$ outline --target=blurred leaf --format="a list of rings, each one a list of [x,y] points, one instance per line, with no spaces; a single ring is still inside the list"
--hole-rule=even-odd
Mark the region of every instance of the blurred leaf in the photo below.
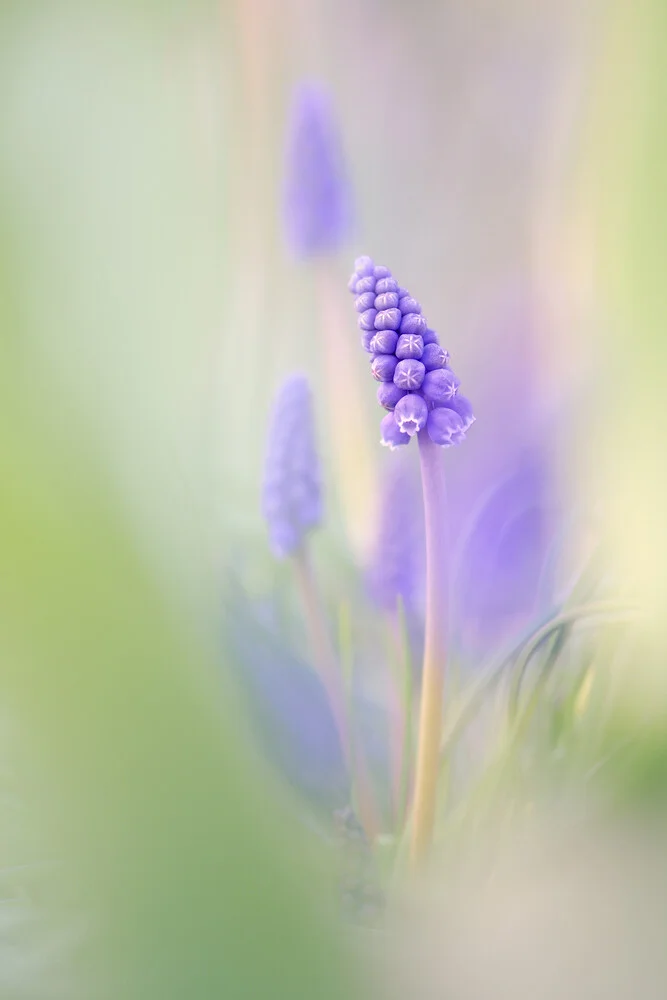
[[[111,4],[88,6],[55,2],[39,12],[27,4],[0,28],[5,132],[0,151],[0,515],[3,698],[11,729],[10,749],[25,802],[25,824],[47,859],[59,861],[39,903],[57,935],[82,918],[87,932],[69,957],[67,997],[337,997],[352,990],[329,913],[329,884],[322,858],[286,817],[279,797],[249,751],[237,705],[216,667],[215,562],[214,478],[208,457],[218,440],[211,430],[213,384],[205,379],[213,345],[218,250],[210,217],[211,172],[202,169],[186,99],[176,97],[165,58],[164,26]]]

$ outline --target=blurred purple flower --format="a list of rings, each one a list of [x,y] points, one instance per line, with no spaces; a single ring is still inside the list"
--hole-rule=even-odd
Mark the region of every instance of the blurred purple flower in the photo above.
[[[352,218],[351,193],[345,169],[343,153],[332,101],[326,90],[318,83],[304,81],[297,87],[293,97],[288,128],[284,193],[284,220],[287,243],[294,254],[301,258],[336,252],[342,245],[350,232]]]
[[[381,421],[381,442],[393,449],[409,442],[409,438],[425,428],[432,442],[445,447],[460,443],[475,419],[469,401],[463,397],[458,398],[459,379],[449,367],[449,354],[439,344],[437,335],[428,326],[420,305],[392,276],[388,268],[375,265],[370,257],[364,256],[357,259],[348,287],[356,297],[355,302],[364,350],[372,355],[371,370],[374,378],[382,383],[378,391],[379,404],[390,411]],[[370,338],[371,330],[378,331]]]
[[[318,525],[322,519],[321,477],[315,441],[314,418],[311,392],[306,376],[296,374],[287,378],[277,394],[271,419],[265,465],[262,510],[268,527],[271,546],[276,556],[283,557],[291,554],[298,548],[307,532]]]
[[[425,559],[422,501],[417,479],[408,461],[402,459],[387,465],[381,491],[379,517],[373,558],[368,574],[369,590],[374,601],[387,612],[395,614],[399,596],[408,612],[413,612],[421,602]]]
[[[459,556],[454,592],[458,611],[456,617],[461,624],[463,643],[468,652],[478,653],[523,628],[537,610],[538,591],[546,554],[553,531],[554,505],[547,456],[543,449],[527,449],[517,456],[512,470],[487,493],[471,519]]]
[[[539,351],[540,327],[544,320],[530,289],[514,282],[502,286],[490,299],[477,301],[466,333],[471,341],[484,345],[477,372],[477,391],[483,406],[483,429],[471,441],[467,461],[450,469],[448,508],[451,519],[451,537],[455,547],[453,593],[458,639],[464,659],[479,661],[506,642],[517,640],[536,615],[539,619],[551,609],[546,570],[562,515],[553,469],[554,452],[564,399],[555,408],[545,389],[545,371]],[[467,424],[473,415],[469,401],[458,392],[449,404]],[[508,406],[508,400],[521,399],[521,407]],[[485,362],[490,353],[495,358],[492,366]]]

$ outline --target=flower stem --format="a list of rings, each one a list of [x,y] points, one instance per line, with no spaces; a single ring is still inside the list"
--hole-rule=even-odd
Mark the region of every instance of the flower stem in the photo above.
[[[315,667],[323,683],[328,696],[345,755],[349,764],[349,749],[343,680],[332,648],[322,607],[306,544],[304,543],[293,556],[293,561],[311,644]]]
[[[443,707],[443,694],[449,607],[448,541],[447,532],[445,473],[441,448],[432,442],[425,428],[418,432],[426,531],[426,612],[424,657],[421,686],[421,698],[411,837],[410,859],[413,868],[418,867],[427,855],[432,841],[436,804]]]
[[[328,397],[329,421],[334,444],[333,456],[336,466],[336,483],[348,538],[358,556],[366,557],[375,513],[374,508],[376,493],[374,488],[375,456],[377,450],[366,429],[368,424],[360,378],[364,373],[357,339],[340,335],[346,324],[341,313],[335,273],[326,259],[319,263],[316,275],[318,295],[322,316],[323,345],[325,372],[324,381]],[[345,385],[345,406],[340,405],[340,385]]]
[[[367,836],[372,841],[381,825],[370,776],[361,747],[356,747],[353,754],[352,728],[346,696],[344,678],[332,646],[325,617],[305,542],[293,556],[293,563],[309,632],[315,667],[322,681],[330,703],[344,756],[356,794],[360,820]]]

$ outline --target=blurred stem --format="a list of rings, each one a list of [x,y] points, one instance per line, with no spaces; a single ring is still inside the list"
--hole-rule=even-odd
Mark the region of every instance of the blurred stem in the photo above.
[[[336,273],[329,258],[317,264],[316,278],[319,305],[322,311],[323,344],[329,427],[334,450],[335,477],[348,537],[357,555],[365,555],[374,514],[374,503],[376,495],[374,448],[371,448],[365,402],[366,394],[360,384],[363,365],[363,353],[354,329],[350,330],[350,319],[341,313],[341,295]]]
[[[315,666],[327,692],[330,702],[348,766],[350,762],[350,750],[349,731],[346,717],[343,681],[330,640],[326,621],[312,567],[306,542],[293,555],[294,568],[304,610]]]
[[[400,823],[402,828],[405,822],[411,783],[413,751],[413,664],[404,603],[399,595],[398,602],[398,619],[402,643],[403,691],[403,709],[404,719],[402,765],[400,791]]]
[[[445,476],[443,458],[438,445],[434,444],[424,428],[419,434],[419,441],[425,520],[426,544],[426,608],[425,641],[418,740],[410,858],[412,867],[418,867],[427,855],[432,841],[438,781],[439,760],[443,715],[443,697],[448,617],[448,549]]]
[[[338,627],[338,641],[339,655],[343,684],[343,695],[345,703],[345,715],[347,722],[348,760],[352,790],[352,798],[356,798],[356,791],[355,787],[357,766],[357,750],[355,737],[353,688],[354,658],[351,629],[350,610],[348,601],[342,601],[339,606]]]
[[[331,643],[325,614],[321,602],[306,543],[304,542],[292,558],[310,637],[315,667],[323,683],[329,699],[351,781],[354,787],[359,819],[370,841],[374,839],[381,827],[368,769],[361,748],[357,748],[353,759],[351,719],[347,711],[344,680]]]
[[[393,687],[395,703],[392,707],[393,724],[390,731],[390,750],[392,766],[392,791],[395,831],[398,836],[402,833],[406,818],[411,782],[413,746],[413,684],[411,652],[404,603],[398,594],[396,613],[387,615],[388,655],[393,668]]]

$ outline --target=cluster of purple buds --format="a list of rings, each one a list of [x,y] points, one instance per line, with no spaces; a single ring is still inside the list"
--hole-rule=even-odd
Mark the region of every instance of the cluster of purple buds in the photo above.
[[[458,392],[460,381],[449,366],[449,353],[441,347],[436,333],[429,327],[419,304],[406,289],[400,287],[387,267],[376,265],[370,257],[364,256],[357,259],[348,287],[355,296],[362,346],[371,356],[371,372],[379,384],[377,395],[379,402],[388,412],[381,422],[381,443],[392,449],[410,442],[410,438],[425,428],[432,442],[445,447],[461,443],[475,418],[469,401]]]

